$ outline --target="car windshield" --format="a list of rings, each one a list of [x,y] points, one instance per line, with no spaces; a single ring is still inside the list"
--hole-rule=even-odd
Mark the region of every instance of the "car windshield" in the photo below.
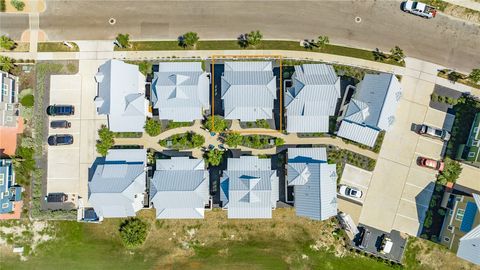
[[[412,5],[412,9],[416,9],[417,5],[417,2],[413,2]]]
[[[57,143],[67,143],[69,141],[68,137],[64,136],[60,137],[57,137]]]
[[[351,190],[350,194],[352,195],[356,195],[357,193],[357,191],[355,190]]]
[[[436,129],[435,131],[435,135],[440,136],[442,136],[442,132],[443,134],[442,130]]]

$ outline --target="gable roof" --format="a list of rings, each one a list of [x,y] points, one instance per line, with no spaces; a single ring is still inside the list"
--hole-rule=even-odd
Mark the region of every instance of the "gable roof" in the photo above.
[[[157,168],[151,181],[150,194],[150,200],[156,210],[158,219],[186,219],[203,218],[205,205],[209,202],[209,173],[205,168],[204,160],[190,159],[187,157],[172,157],[171,159],[157,160],[156,167]]]
[[[220,197],[224,208],[228,208],[228,218],[271,218],[272,212],[272,208],[275,208],[278,197],[278,177],[275,171],[271,170],[270,163],[270,159],[260,159],[255,156],[243,156],[239,158],[229,158],[227,166],[228,170],[223,172],[223,176],[220,184],[221,192]]]
[[[93,207],[98,216],[103,217],[121,217],[134,216],[136,212],[143,207],[143,197],[146,187],[146,175],[145,171],[146,161],[146,150],[142,149],[111,149],[108,153],[103,163],[96,166],[93,176],[88,184],[89,190],[89,202]]]
[[[336,215],[337,211],[336,185],[337,177],[335,164],[327,164],[326,161],[327,156],[325,148],[288,148],[288,185],[294,185],[295,203],[295,207],[297,215],[307,217],[316,220],[324,220]]]
[[[145,98],[145,77],[140,73],[137,65],[128,64],[121,61],[112,59],[107,61],[99,67],[99,72],[95,75],[98,85],[98,95],[95,99],[98,114],[103,115],[108,115],[109,129],[115,132],[139,132],[143,131],[147,110],[148,102]]]
[[[18,105],[18,91],[19,93],[18,84],[18,77],[15,76],[3,71],[0,71],[0,126],[9,127],[16,127],[18,118],[18,108],[15,106]]]
[[[347,120],[343,120],[337,133],[337,136],[344,138],[366,145],[370,147],[374,147],[377,138],[380,132],[379,130],[366,126],[355,123]]]
[[[336,108],[340,94],[340,79],[336,74],[333,66],[322,64],[305,64],[301,66],[295,66],[295,71],[292,77],[293,87],[287,90],[285,94],[285,103],[287,119],[287,132],[328,132],[329,124],[329,116],[335,115]]]
[[[402,90],[399,82],[395,75],[387,73],[382,73],[380,74],[366,74],[363,80],[358,85],[354,96],[348,106],[344,119],[360,124],[361,124],[382,130],[389,130],[395,119],[395,114],[398,103],[401,97]]]
[[[269,119],[273,118],[273,113],[274,101],[276,98],[276,78],[272,72],[272,62],[225,62],[224,66],[225,68],[221,80],[221,97],[223,102],[226,119],[239,119],[242,121],[254,121],[258,119]]]
[[[151,99],[153,103],[153,107],[158,109],[160,119],[165,119],[179,122],[192,121],[203,118],[203,110],[209,108],[209,79],[206,72],[204,72],[201,66],[201,62],[159,62],[159,71],[154,73],[154,77],[152,83],[152,94]]]
[[[477,225],[476,227],[466,234],[460,239],[459,246],[457,252],[457,256],[461,258],[471,262],[475,264],[480,265],[480,225]],[[472,194],[474,198],[477,207],[477,211],[480,211],[480,194]]]

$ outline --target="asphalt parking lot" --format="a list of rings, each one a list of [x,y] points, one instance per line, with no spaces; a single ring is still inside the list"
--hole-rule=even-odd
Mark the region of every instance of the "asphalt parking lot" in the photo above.
[[[453,116],[429,107],[430,95],[435,87],[431,74],[421,74],[417,76],[411,76],[407,75],[402,78],[403,95],[398,107],[394,127],[386,134],[383,144],[365,199],[359,222],[388,232],[393,229],[413,235],[418,235],[425,216],[434,187],[436,171],[418,166],[417,161],[419,156],[441,160],[445,145],[442,141],[420,136],[411,130],[411,125],[423,123],[450,130],[453,123]]]

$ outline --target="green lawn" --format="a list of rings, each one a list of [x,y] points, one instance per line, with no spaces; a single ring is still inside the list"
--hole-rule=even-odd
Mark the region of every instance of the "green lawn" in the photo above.
[[[323,49],[314,48],[312,49],[307,49],[300,46],[298,41],[287,41],[265,40],[255,47],[249,47],[245,49],[268,50],[281,50],[304,51],[318,52],[330,54],[339,55],[357,58],[373,61],[375,61],[372,51],[353,48],[329,44]],[[159,51],[166,50],[183,50],[183,48],[179,46],[177,41],[131,41],[131,48],[119,48],[117,47],[114,49],[120,51],[125,50],[142,51],[159,50]],[[198,50],[238,50],[242,49],[238,44],[236,40],[210,40],[206,41],[199,41],[195,49]],[[384,63],[400,66],[404,66],[404,62],[400,63],[387,59]]]
[[[37,48],[38,52],[78,52],[79,50],[77,43],[69,42],[75,47],[71,49],[63,44],[63,42],[39,42]]]

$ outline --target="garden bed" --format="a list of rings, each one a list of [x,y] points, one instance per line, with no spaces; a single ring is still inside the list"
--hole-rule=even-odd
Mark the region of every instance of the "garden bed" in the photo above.
[[[268,121],[263,119],[258,120],[253,122],[240,122],[240,125],[242,129],[255,128],[257,128],[270,129],[271,127]]]
[[[444,186],[440,184],[436,183],[435,186],[434,191],[432,195],[423,225],[421,232],[421,237],[425,239],[433,241],[439,243],[439,235],[440,235],[446,212],[446,210],[441,207],[442,198],[444,193]]]
[[[170,149],[181,150],[197,148],[202,146],[205,142],[205,138],[201,135],[197,134],[193,132],[186,132],[188,133],[176,134],[171,136],[163,140],[160,140],[159,143],[162,147],[165,147]]]
[[[77,44],[73,42],[68,42],[73,45],[73,49],[63,44],[63,42],[39,42],[37,48],[38,52],[78,52],[79,48]]]
[[[346,163],[360,168],[369,171],[373,171],[376,164],[376,160],[370,158],[354,152],[345,149],[341,149],[337,147],[333,146],[327,146],[328,164],[336,164],[337,173],[338,177],[337,182],[340,182],[344,167]],[[323,144],[322,147],[326,147]]]
[[[366,149],[371,151],[375,153],[379,153],[381,149],[381,145],[382,146],[385,134],[385,131],[381,131],[378,136],[374,145],[374,147],[370,147],[360,143],[343,138],[341,139],[347,144],[352,144],[357,146],[362,149]]]
[[[143,135],[143,133],[141,132],[115,132],[114,135],[115,138],[141,138]]]
[[[449,70],[448,69],[446,70],[440,70],[437,74],[437,76],[451,81],[456,83],[460,83],[477,89],[480,89],[480,84],[474,82],[467,78],[469,76],[458,72]]]
[[[171,129],[179,128],[184,127],[188,127],[193,126],[194,122],[179,122],[168,121],[165,125],[162,121],[162,131],[165,131]]]
[[[283,141],[281,138],[277,138],[272,136],[262,135],[244,135],[246,136],[242,136],[242,140],[240,144],[241,145],[249,148],[256,149],[266,149],[273,148],[280,145],[283,145]]]

